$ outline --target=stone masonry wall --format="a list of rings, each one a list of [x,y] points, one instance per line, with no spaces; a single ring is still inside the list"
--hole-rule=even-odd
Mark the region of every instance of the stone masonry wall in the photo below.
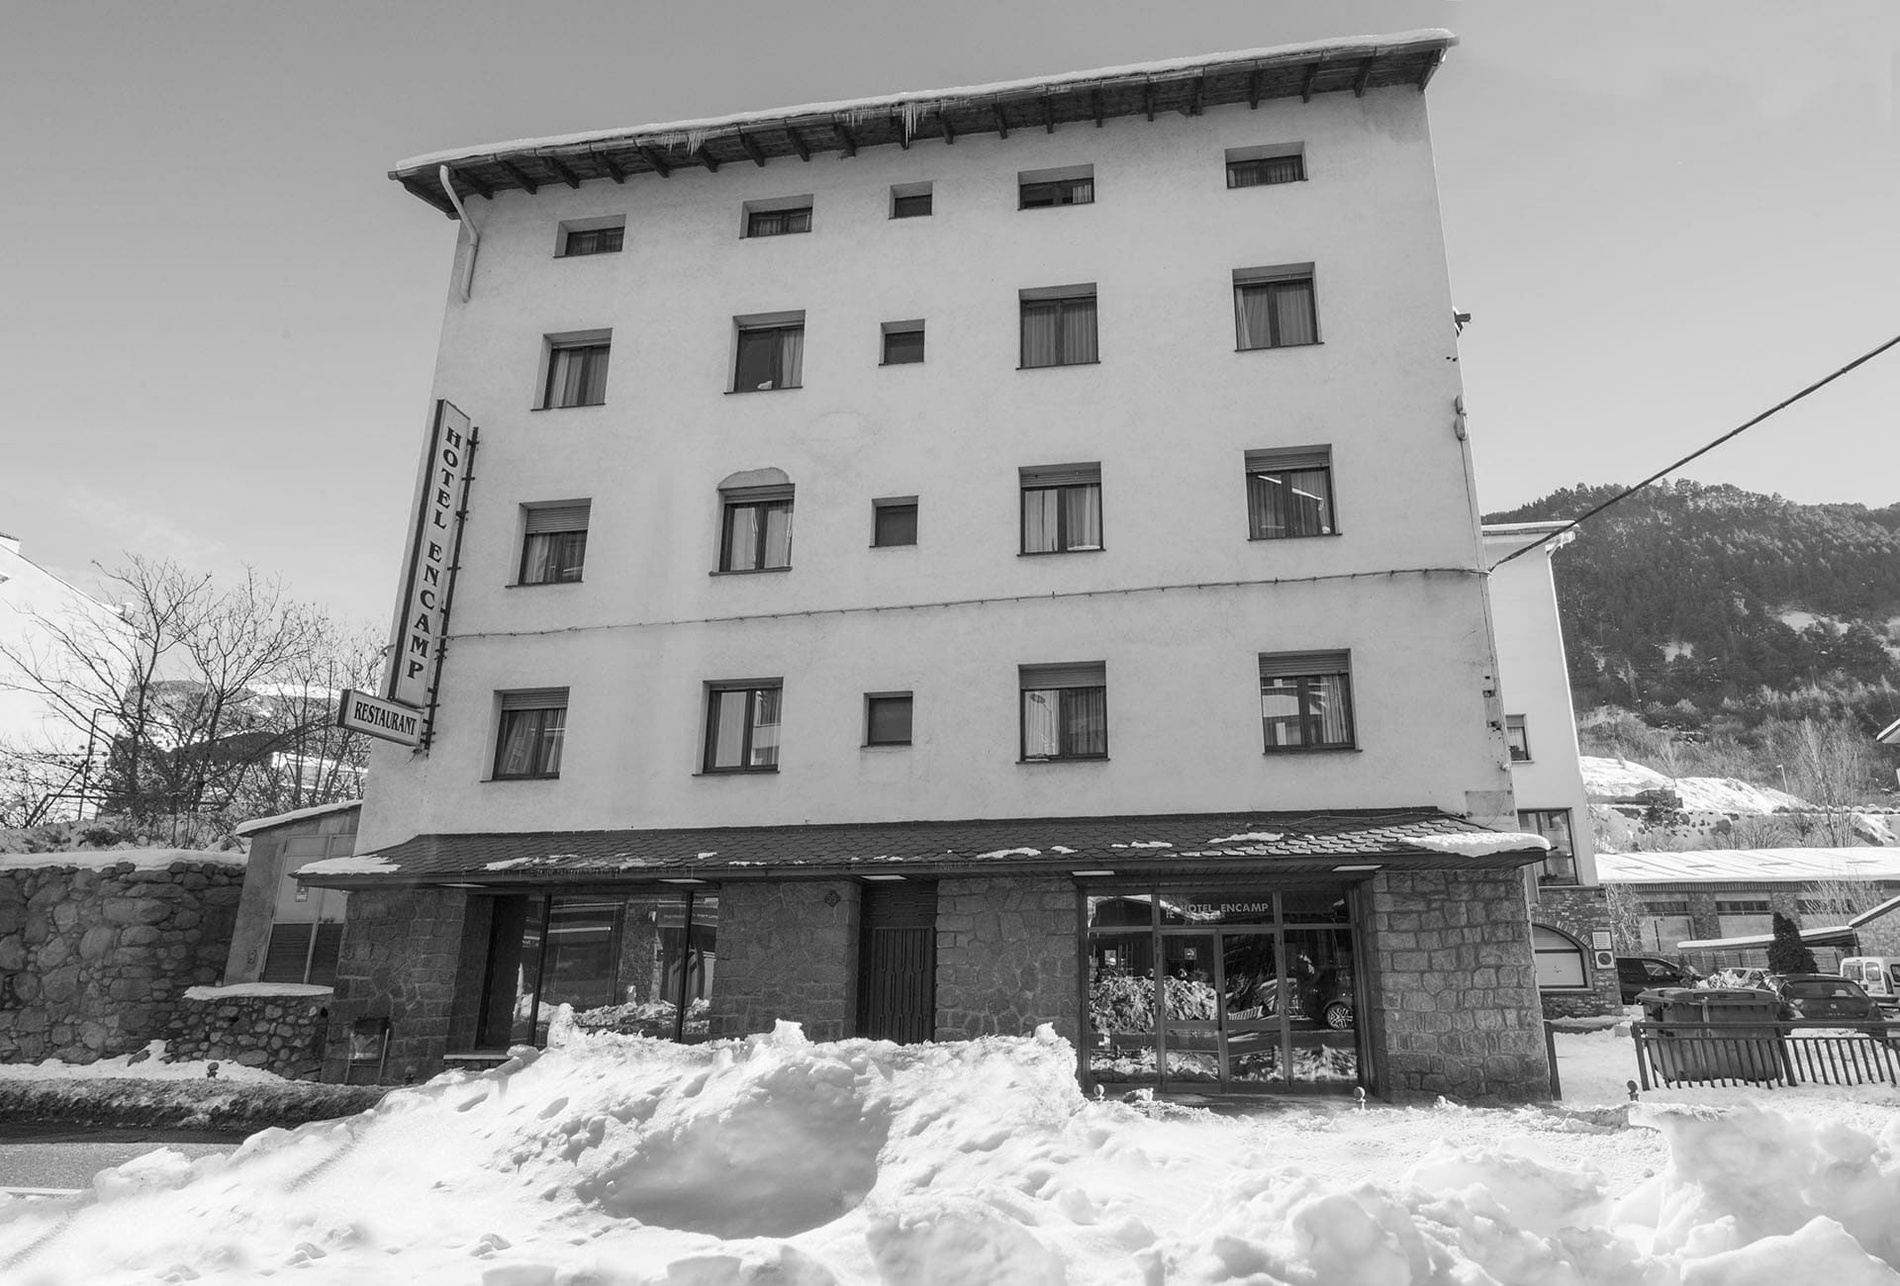
[[[1384,1094],[1399,1100],[1440,1094],[1458,1099],[1519,1101],[1549,1098],[1549,1077],[1523,882],[1517,871],[1384,871],[1370,886],[1371,922],[1365,956],[1372,972],[1371,1040]]]
[[[1042,1023],[1052,1023],[1059,1034],[1073,1042],[1079,1041],[1078,915],[1076,890],[1071,880],[982,878],[938,882],[936,1040],[960,1040],[986,1035],[1027,1035]]]
[[[455,889],[403,888],[352,891],[340,954],[322,1080],[345,1080],[352,1025],[359,1018],[389,1018],[390,1041],[381,1079],[385,1083],[427,1079],[441,1071],[450,1040],[455,987],[463,944],[467,894]]]
[[[146,869],[128,861],[105,863],[106,854],[73,854],[87,866],[58,866],[59,855],[46,855],[44,866],[0,866],[0,1062],[37,1062],[51,1057],[80,1064],[131,1052],[163,1034],[185,989],[218,982],[228,950],[244,873],[242,854],[208,854]]]
[[[728,884],[720,889],[717,970],[710,1000],[710,1031],[716,1038],[771,1030],[776,1019],[800,1022],[808,1039],[819,1041],[842,1039],[855,1034],[858,962],[859,886],[851,881],[810,883]]]
[[[319,1077],[327,1036],[331,994],[272,996],[220,996],[204,999],[186,997],[174,1012],[165,1032],[168,1057],[175,1061],[221,1060],[264,1069],[291,1079],[315,1080]]]
[[[1620,985],[1615,967],[1597,968],[1591,933],[1610,929],[1605,892],[1600,886],[1541,886],[1537,889],[1537,899],[1531,911],[1532,922],[1563,932],[1577,941],[1582,949],[1588,991],[1541,991],[1542,1005],[1545,1018],[1587,1017],[1622,1013]]]

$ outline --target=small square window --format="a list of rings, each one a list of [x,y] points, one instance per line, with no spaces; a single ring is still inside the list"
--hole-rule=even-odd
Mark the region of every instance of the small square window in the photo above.
[[[884,322],[882,333],[882,365],[922,363],[925,359],[925,330],[923,321]]]
[[[588,501],[525,505],[523,546],[517,584],[526,586],[578,582],[582,577],[591,505]]]
[[[1246,460],[1250,540],[1286,539],[1336,534],[1330,446],[1319,445],[1247,452]]]
[[[907,746],[912,744],[912,721],[913,701],[911,692],[866,694],[865,746]]]
[[[551,336],[547,338],[547,376],[543,391],[542,409],[552,409],[603,405],[611,342],[606,338],[570,339]]]
[[[1571,812],[1567,809],[1533,809],[1518,811],[1518,823],[1521,830],[1540,835],[1550,842],[1550,847],[1538,872],[1541,883],[1570,885],[1578,883],[1578,878],[1571,824]],[[1766,902],[1760,904],[1762,913],[1768,911]]]
[[[1309,345],[1318,343],[1313,267],[1309,264],[1238,270],[1234,273],[1234,288],[1238,350],[1246,350]]]
[[[891,189],[890,219],[926,217],[933,214],[933,184],[927,183],[894,185]]]
[[[704,773],[776,772],[778,767],[782,679],[711,683],[708,687],[708,707],[703,769]]]
[[[1107,758],[1105,662],[1087,662],[1056,665],[1021,666],[1019,672],[1021,702],[1020,759],[1025,762]]]
[[[1020,292],[1020,367],[1033,368],[1096,363],[1099,359],[1097,336],[1097,301],[1094,285]]]
[[[722,572],[782,570],[790,567],[790,550],[794,491],[789,487],[751,488],[722,492],[722,535],[718,570]]]
[[[1528,742],[1526,717],[1522,715],[1509,715],[1506,719],[1506,730],[1511,762],[1528,762],[1532,758]]]
[[[500,712],[492,777],[497,780],[559,777],[568,699],[567,688],[507,691],[498,693]]]
[[[813,208],[810,197],[800,197],[767,202],[747,203],[744,236],[754,238],[806,233],[811,232]]]
[[[624,216],[617,218],[563,222],[560,226],[560,242],[556,257],[572,257],[621,252],[624,242]]]
[[[1021,552],[1025,555],[1099,550],[1103,547],[1100,464],[1075,464],[1019,469],[1021,493]]]
[[[873,547],[914,546],[917,542],[917,527],[918,505],[915,496],[874,501],[874,516]]]
[[[1259,657],[1262,717],[1265,745],[1267,752],[1350,748],[1355,745],[1349,655],[1346,651],[1263,654]]]
[[[1025,171],[1019,173],[1019,209],[1031,209],[1094,203],[1094,186],[1092,165],[1048,170]]]
[[[802,387],[803,314],[799,313],[795,322],[752,324],[743,319],[736,320],[738,328],[732,392],[759,391]]]
[[[1261,147],[1229,149],[1226,154],[1226,182],[1229,189],[1282,184],[1305,181],[1306,175],[1302,143]]]

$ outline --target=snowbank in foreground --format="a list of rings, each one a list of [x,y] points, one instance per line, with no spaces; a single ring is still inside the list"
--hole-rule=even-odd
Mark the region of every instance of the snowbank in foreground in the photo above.
[[[1761,1111],[1642,1107],[1631,1129],[1614,1113],[1315,1107],[1239,1120],[1083,1099],[1073,1083],[1074,1050],[1051,1036],[907,1047],[860,1041],[814,1046],[788,1025],[771,1035],[692,1048],[568,1028],[562,1046],[490,1072],[449,1074],[354,1118],[257,1135],[231,1156],[188,1161],[165,1151],[101,1175],[83,1199],[0,1205],[0,1278],[10,1283],[249,1282],[284,1270],[299,1283],[464,1282],[494,1286],[892,1283],[1051,1286],[1060,1283],[1405,1283],[1647,1286],[1899,1282],[1900,1126],[1879,1133]]]

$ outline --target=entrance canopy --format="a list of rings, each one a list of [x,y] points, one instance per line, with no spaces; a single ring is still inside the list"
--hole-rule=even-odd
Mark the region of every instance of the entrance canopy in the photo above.
[[[637,830],[452,834],[425,835],[370,853],[309,863],[294,873],[303,884],[360,889],[401,884],[500,886],[630,879],[673,881],[1037,874],[1213,876],[1297,873],[1361,876],[1380,869],[1439,870],[1516,868],[1544,859],[1547,843],[1535,835],[1495,832],[1435,809],[1291,812]]]

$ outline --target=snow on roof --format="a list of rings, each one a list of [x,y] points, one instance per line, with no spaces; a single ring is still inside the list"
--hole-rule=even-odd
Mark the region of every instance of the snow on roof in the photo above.
[[[90,850],[28,854],[0,854],[0,870],[63,868],[97,869],[127,863],[140,870],[160,870],[179,862],[208,863],[236,866],[245,865],[247,857],[242,851],[142,848],[130,849]]]
[[[1597,854],[1598,878],[1607,883],[1764,882],[1807,882],[1830,879],[1900,879],[1900,849],[1860,847],[1852,848],[1786,848]]]
[[[362,806],[362,799],[354,799],[309,807],[280,814],[246,821],[234,828],[234,834],[243,837],[264,829]]]
[[[219,986],[193,986],[186,989],[184,996],[188,1000],[211,1001],[231,998],[328,996],[334,991],[332,987],[309,984],[253,982]]]
[[[1549,840],[1540,835],[1520,832],[1495,832],[1483,834],[1475,833],[1413,836],[1407,840],[1411,844],[1441,852],[1476,858],[1496,853],[1532,849],[1548,850],[1551,846]]]
[[[1774,934],[1766,933],[1713,939],[1683,940],[1676,943],[1674,951],[1705,951],[1742,950],[1768,947],[1774,940]],[[1851,925],[1803,928],[1798,930],[1800,938],[1804,943],[1814,945],[1846,945],[1855,939],[1855,931]]]
[[[322,859],[306,863],[290,873],[294,876],[353,874],[375,874],[392,873],[401,870],[400,865],[373,855],[355,855]]]
[[[610,141],[633,135],[695,135],[729,127],[800,116],[856,113],[892,109],[934,100],[973,98],[1064,87],[1113,78],[1165,74],[1211,65],[1269,59],[1291,59],[1312,56],[1365,56],[1396,46],[1441,42],[1446,46],[1456,45],[1457,37],[1449,30],[1433,28],[1380,35],[1363,35],[1221,53],[1196,55],[1081,71],[945,89],[903,91],[882,95],[738,113],[698,119],[572,133],[455,148],[416,156],[398,162],[394,171],[400,172],[502,154]]]

